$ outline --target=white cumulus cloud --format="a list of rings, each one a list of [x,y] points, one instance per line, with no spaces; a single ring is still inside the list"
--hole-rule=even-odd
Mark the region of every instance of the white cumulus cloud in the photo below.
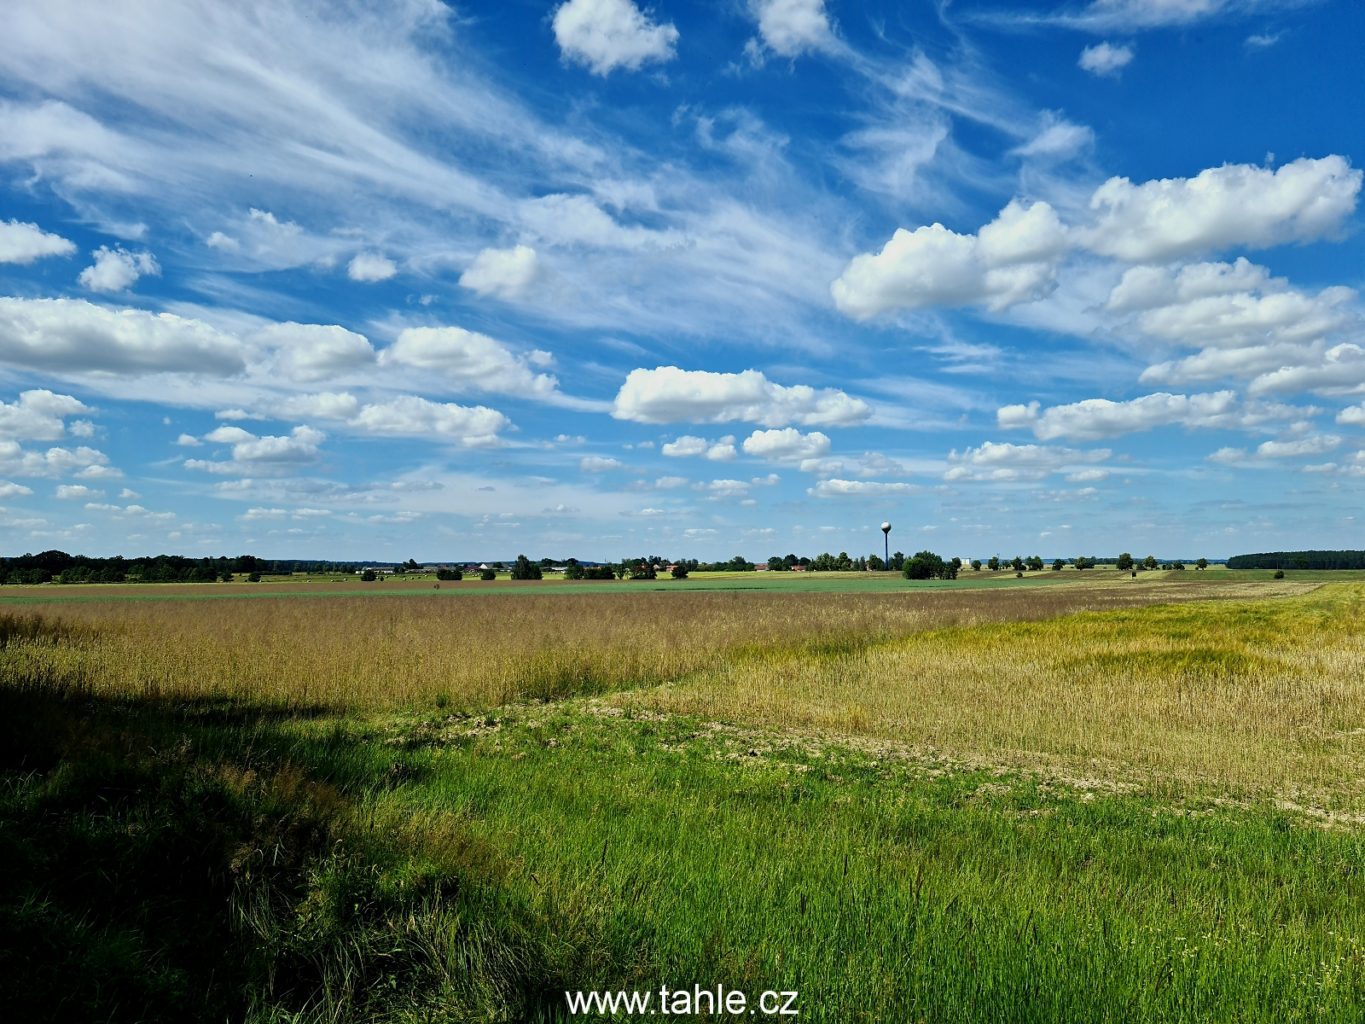
[[[824,0],[750,0],[749,8],[763,42],[767,47],[780,56],[795,57],[805,52],[830,49],[834,40]]]
[[[1041,440],[1064,438],[1091,440],[1150,430],[1166,426],[1203,427],[1228,427],[1242,424],[1237,415],[1237,399],[1234,392],[1228,390],[1194,395],[1157,393],[1122,402],[1105,399],[1091,399],[1041,410],[1038,402],[999,408],[997,415],[999,426],[1005,429],[1027,427]]]
[[[1336,236],[1354,211],[1363,176],[1341,156],[1333,155],[1318,159],[1303,158],[1273,169],[1239,163],[1206,169],[1194,177],[1153,180],[1136,185],[1123,176],[1109,179],[1094,192],[1089,203],[1096,220],[1085,237],[1089,249],[1133,263],[1156,262],[1237,245],[1259,248]]]
[[[539,260],[536,250],[524,244],[507,249],[483,249],[474,259],[458,280],[460,285],[479,294],[510,301],[525,297],[531,292],[540,274]]]
[[[1067,232],[1053,208],[1044,201],[1026,205],[1014,200],[975,235],[961,235],[937,223],[912,230],[898,229],[880,252],[857,255],[830,287],[838,309],[856,319],[866,319],[892,309],[912,310],[932,306],[960,306],[983,305],[994,310],[1043,297],[1055,288],[1057,264],[1067,248]]]
[[[375,361],[375,353],[371,344],[364,336],[336,325],[302,324],[291,322],[270,325],[258,332],[256,339],[275,350],[275,364],[278,371],[289,380],[305,382],[320,380],[363,367]]]
[[[579,468],[581,472],[590,473],[599,473],[611,471],[622,468],[622,463],[615,458],[600,456],[586,456],[580,459]]]
[[[238,426],[220,426],[202,437],[206,443],[230,446],[231,461],[187,459],[184,464],[186,468],[221,474],[259,473],[271,467],[289,466],[315,461],[319,455],[319,447],[326,437],[324,433],[308,426],[297,426],[287,435],[272,435],[258,436]]]
[[[845,425],[865,421],[872,412],[867,403],[836,389],[815,389],[805,385],[785,386],[769,381],[761,371],[749,370],[738,373],[684,370],[674,366],[636,370],[630,372],[614,400],[612,414],[617,419],[656,424],[680,422],[712,423],[747,421],[767,426],[820,426]]]
[[[54,493],[56,498],[60,500],[87,500],[104,496],[104,492],[100,490],[91,488],[85,485],[75,484],[77,485],[58,485]]]
[[[1365,393],[1365,347],[1354,343],[1342,343],[1317,351],[1306,352],[1301,358],[1259,375],[1248,383],[1248,392],[1252,394],[1285,393],[1307,391],[1328,395]]]
[[[1077,63],[1084,70],[1096,75],[1105,76],[1116,75],[1133,60],[1134,52],[1131,46],[1123,45],[1114,45],[1108,42],[1103,42],[1084,48]]]
[[[403,330],[392,345],[380,354],[380,365],[410,367],[439,374],[443,381],[463,389],[532,396],[544,396],[555,392],[557,381],[553,376],[535,372],[528,364],[532,358],[544,363],[539,352],[522,358],[491,337],[456,326],[407,328]]]
[[[943,476],[946,481],[976,480],[996,481],[1037,480],[1058,472],[1068,471],[1079,476],[1085,464],[1105,461],[1111,454],[1109,449],[1082,450],[1033,444],[1019,445],[1008,443],[985,442],[981,446],[949,453],[950,467]]]
[[[74,243],[56,234],[45,232],[35,224],[11,219],[7,221],[0,221],[0,263],[28,264],[45,257],[72,255],[76,250]]]
[[[715,441],[691,435],[683,435],[670,442],[663,444],[660,450],[662,455],[669,457],[703,457],[712,461],[728,461],[738,457],[734,436],[726,436]]]
[[[354,256],[347,266],[347,276],[355,282],[372,283],[388,280],[397,274],[397,266],[393,261],[381,254],[370,252],[363,252]]]
[[[62,372],[98,371],[125,374],[165,372],[186,372],[225,376],[240,373],[245,367],[242,342],[202,321],[167,313],[156,314],[136,309],[111,310],[79,299],[28,299],[0,297],[0,360],[35,369]]]
[[[618,67],[635,71],[646,62],[672,60],[679,34],[673,24],[656,24],[630,0],[569,0],[556,9],[553,20],[553,33],[565,59],[587,66],[594,74],[605,76]]]
[[[846,497],[881,497],[916,494],[924,491],[921,486],[907,483],[854,480],[832,478],[820,481],[812,487],[807,489],[807,493],[815,497],[825,498]]]
[[[92,411],[73,396],[57,394],[45,389],[23,391],[13,403],[0,403],[0,438],[16,440],[36,440],[47,441],[61,439],[67,430],[64,417]]]
[[[452,403],[437,403],[417,396],[403,395],[388,401],[366,404],[347,422],[351,428],[360,432],[380,436],[401,436],[451,441],[465,447],[485,447],[498,444],[500,432],[511,425],[502,412],[482,406],[467,407]]]
[[[814,431],[804,434],[794,428],[785,428],[755,431],[743,441],[742,447],[746,455],[780,462],[809,460],[824,457],[831,449],[831,439],[822,432]]]
[[[82,271],[78,279],[80,284],[93,292],[112,293],[128,290],[141,276],[159,276],[160,268],[152,253],[144,251],[131,252],[121,247],[110,248],[103,246],[94,252],[94,263]]]

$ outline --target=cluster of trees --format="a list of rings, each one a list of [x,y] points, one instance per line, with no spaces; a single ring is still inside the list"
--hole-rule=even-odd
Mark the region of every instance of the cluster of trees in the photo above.
[[[955,579],[962,566],[962,559],[955,557],[947,561],[934,553],[926,550],[919,552],[903,563],[902,573],[908,579]]]
[[[785,556],[772,556],[767,561],[767,568],[771,571],[790,571],[799,566],[806,571],[882,571],[888,568],[894,571],[902,571],[905,559],[904,553],[897,551],[891,557],[889,567],[882,556],[876,554],[852,557],[843,550],[836,555],[825,551],[813,558],[790,553]]]
[[[1139,563],[1129,552],[1123,552],[1115,561],[1116,568],[1121,571],[1149,571],[1158,569],[1183,571],[1187,568],[1185,564],[1181,559],[1170,562],[1159,562],[1154,555],[1148,555]],[[1195,563],[1196,570],[1204,570],[1210,565],[1206,558],[1201,557]]]
[[[1306,550],[1301,551],[1273,552],[1237,555],[1228,559],[1227,564],[1230,569],[1318,569],[1327,570],[1350,569],[1365,569],[1365,550]]]
[[[611,580],[616,578],[616,569],[610,565],[602,565],[584,566],[576,563],[566,566],[565,579],[576,580]]]
[[[248,555],[197,559],[174,555],[164,555],[129,558],[118,556],[103,558],[74,555],[58,550],[50,550],[35,554],[0,558],[0,584],[81,583],[185,583],[229,581],[239,574],[258,581],[262,573],[290,573],[298,571],[353,571],[353,567],[344,563],[267,560]]]
[[[1016,572],[1031,571],[1041,571],[1045,564],[1040,556],[1034,555],[1026,557],[1016,556],[1011,560],[1002,560],[999,555],[989,557],[984,567],[993,572],[1010,569]],[[973,559],[970,564],[972,571],[980,571],[982,567],[982,561]],[[1066,563],[1060,559],[1056,559],[1051,567],[1055,570],[1060,570]]]

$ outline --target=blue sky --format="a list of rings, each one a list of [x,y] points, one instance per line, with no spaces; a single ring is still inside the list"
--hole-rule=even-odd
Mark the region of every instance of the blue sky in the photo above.
[[[891,519],[893,547],[952,555],[1134,553],[1195,557],[1294,547],[1365,547],[1357,511],[1365,484],[1365,342],[1361,329],[1365,13],[1348,0],[1129,0],[919,3],[774,0],[337,4],[19,2],[0,37],[0,550],[423,559],[537,555],[714,557],[880,550],[879,522]]]

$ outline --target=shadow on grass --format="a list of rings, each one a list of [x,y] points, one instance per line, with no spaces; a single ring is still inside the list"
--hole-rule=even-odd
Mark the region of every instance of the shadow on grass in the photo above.
[[[10,1021],[329,1020],[529,1019],[553,1017],[565,986],[534,941],[535,927],[499,884],[496,855],[447,835],[438,855],[400,843],[357,810],[367,793],[383,789],[401,763],[339,715],[330,729],[325,708],[261,708],[221,701],[100,699],[61,684],[0,684],[0,1014]]]

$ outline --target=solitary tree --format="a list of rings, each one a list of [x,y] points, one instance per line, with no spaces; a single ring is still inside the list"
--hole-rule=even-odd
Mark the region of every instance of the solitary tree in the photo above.
[[[1063,559],[1059,558],[1056,558],[1051,567],[1053,571],[1061,571],[1064,567],[1065,563]]]
[[[369,568],[365,568],[361,574],[361,580],[364,582],[374,582],[377,577],[375,571]]]
[[[1159,564],[1154,555],[1148,555],[1143,561],[1143,565],[1146,570],[1153,570],[1157,569]]]
[[[1011,568],[1017,573],[1023,571],[1025,567],[1025,563],[1022,557],[1016,555],[1011,562]]]
[[[1209,563],[1207,559],[1201,556],[1196,563],[1196,570],[1202,570],[1207,569]]]
[[[986,564],[988,569],[993,572],[1000,570],[1000,557],[992,555],[988,560]]]
[[[684,579],[688,577],[689,571],[686,563],[678,563],[671,566],[670,573],[673,579]]]
[[[1134,565],[1134,560],[1132,554],[1124,551],[1118,558],[1116,562],[1116,568],[1121,571],[1130,571]]]
[[[971,569],[975,572],[979,572],[982,567],[982,562],[978,559],[972,559],[970,563]]]

